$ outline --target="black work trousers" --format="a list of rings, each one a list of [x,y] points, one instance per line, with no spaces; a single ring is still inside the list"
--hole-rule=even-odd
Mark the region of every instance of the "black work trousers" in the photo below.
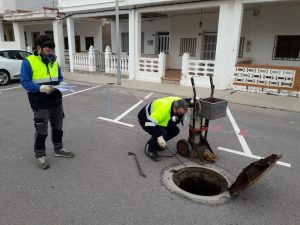
[[[57,151],[63,148],[63,144],[62,139],[63,133],[62,129],[64,116],[63,106],[59,106],[54,108],[46,109],[33,110],[34,116],[34,124],[36,129],[35,138],[34,149],[35,157],[41,157],[46,155],[46,151],[45,142],[48,135],[48,123],[50,120],[51,128],[51,136],[52,142],[54,146],[54,151]]]

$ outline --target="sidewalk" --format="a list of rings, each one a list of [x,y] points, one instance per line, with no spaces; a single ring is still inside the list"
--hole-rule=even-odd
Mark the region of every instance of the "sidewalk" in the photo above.
[[[283,96],[269,95],[270,94],[251,93],[238,91],[226,90],[222,91],[216,90],[213,97],[221,98],[227,100],[228,102],[252,106],[266,108],[282,110],[297,112],[300,112],[300,99],[296,97]],[[185,97],[193,97],[193,92],[191,87],[169,84],[165,84],[132,80],[125,79],[121,79],[121,87],[126,88],[147,91],[151,91],[163,93],[167,95],[173,95]],[[116,77],[112,77],[104,75],[98,74],[78,73],[64,72],[63,74],[65,81],[76,81],[93,84],[98,84],[117,83]],[[210,89],[204,88],[196,87],[197,96],[204,98],[210,96]]]

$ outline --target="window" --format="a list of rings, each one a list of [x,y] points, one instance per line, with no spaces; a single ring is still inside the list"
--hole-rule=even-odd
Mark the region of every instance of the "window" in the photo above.
[[[28,53],[30,52],[20,51],[19,52],[20,56],[21,54],[22,59],[24,59],[32,54]]]
[[[217,33],[205,33],[203,37],[203,44],[202,59],[205,60],[213,60],[215,59],[216,49],[217,37]]]
[[[244,57],[243,56],[244,49],[245,37],[240,37],[239,49],[238,56],[240,58]]]
[[[89,49],[91,45],[94,47],[94,37],[85,37],[85,40],[86,50],[90,50]]]
[[[121,35],[121,51],[124,52],[129,52],[129,33],[127,32],[122,32]],[[142,32],[141,35],[141,53],[144,53],[144,32]]]
[[[144,53],[144,32],[142,32],[141,35],[141,53]]]
[[[121,35],[121,51],[124,52],[129,52],[129,33],[127,32],[122,32]]]
[[[180,49],[179,54],[180,56],[184,54],[185,53],[189,53],[191,57],[196,55],[196,38],[180,38]]]
[[[276,35],[275,38],[273,52],[272,59],[275,60],[284,60],[295,61],[300,60],[300,35]]]
[[[68,50],[69,49],[68,44],[68,37],[64,37],[64,44],[65,50]]]
[[[157,34],[157,38],[156,53],[165,52],[167,55],[169,52],[169,32],[158,32]]]
[[[1,56],[8,59],[13,59],[22,60],[25,58],[23,57],[22,56],[19,51],[2,51],[1,54]]]

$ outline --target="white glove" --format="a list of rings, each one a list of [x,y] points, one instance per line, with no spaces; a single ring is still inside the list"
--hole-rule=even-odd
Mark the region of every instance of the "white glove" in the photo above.
[[[163,137],[164,136],[161,136],[157,138],[158,145],[162,148],[166,148],[167,144],[166,146],[166,142]]]
[[[41,93],[51,94],[53,92],[54,88],[48,85],[41,85],[39,90],[40,90]]]

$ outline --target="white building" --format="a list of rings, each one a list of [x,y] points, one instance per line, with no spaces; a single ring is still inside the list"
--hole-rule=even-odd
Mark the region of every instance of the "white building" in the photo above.
[[[300,90],[300,1],[292,0],[240,0],[204,1],[154,0],[150,1],[142,0],[119,0],[120,10],[120,31],[121,49],[124,54],[121,61],[122,73],[129,75],[129,79],[135,79],[158,82],[169,80],[185,85],[190,85],[190,77],[193,76],[198,86],[209,87],[209,79],[207,75],[212,74],[217,89],[237,88],[281,91],[291,93]],[[65,13],[65,16],[57,17],[49,26],[60,30],[53,33],[61,49],[67,48],[70,56],[70,70],[83,69],[91,71],[97,70],[98,60],[102,57],[95,57],[92,48],[91,54],[80,53],[88,50],[90,45],[94,45],[94,50],[103,51],[107,45],[111,47],[112,53],[107,48],[105,71],[114,73],[116,61],[114,54],[116,47],[115,22],[115,0],[58,0],[59,11]],[[16,17],[3,17],[8,20],[17,22]],[[63,65],[64,60],[60,59]]]

